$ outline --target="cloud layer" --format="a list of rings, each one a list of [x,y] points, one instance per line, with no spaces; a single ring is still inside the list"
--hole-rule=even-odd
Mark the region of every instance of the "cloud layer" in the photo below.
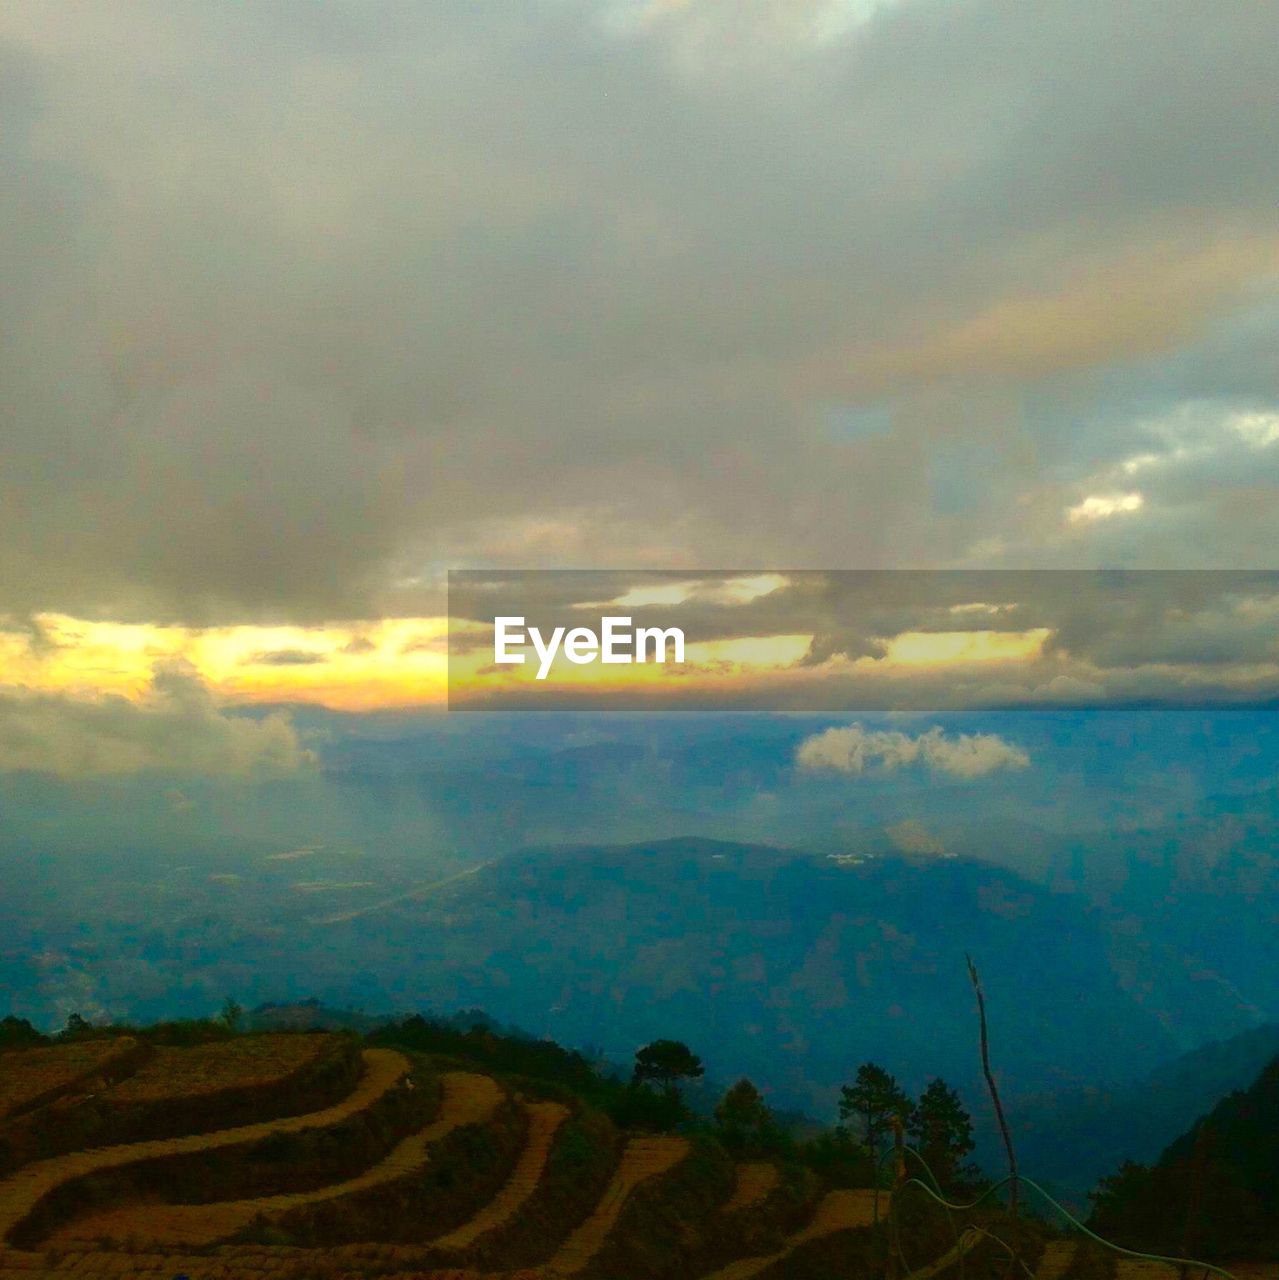
[[[1267,428],[1279,408],[1273,333],[1279,310],[1279,112],[1269,51],[1279,45],[1279,8],[1152,0],[1117,6],[1003,0],[672,4],[559,0],[366,7],[271,0],[245,8],[186,0],[16,0],[0,13],[0,162],[13,178],[0,193],[0,614],[51,611],[138,621],[289,622],[434,613],[444,564],[865,565],[906,564],[1254,564],[1279,542],[1279,436]]]
[[[749,707],[852,715],[884,710],[926,711],[995,706],[1244,705],[1279,701],[1279,571],[794,571],[761,575],[674,572],[481,571],[450,574],[450,680],[454,696],[518,705],[582,705],[585,686],[522,688],[499,668],[487,686],[473,677],[476,660],[489,650],[494,615],[522,615],[545,632],[566,621],[599,623],[600,614],[624,609],[646,627],[683,629],[688,643],[690,669],[666,668],[682,678],[626,687],[620,678],[614,693],[677,707]]]

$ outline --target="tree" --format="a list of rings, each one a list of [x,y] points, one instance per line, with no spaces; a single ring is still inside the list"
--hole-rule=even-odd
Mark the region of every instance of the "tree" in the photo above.
[[[229,995],[224,1002],[218,1019],[230,1032],[235,1033],[239,1031],[244,1017],[244,1008]]]
[[[695,1079],[703,1076],[704,1068],[699,1057],[682,1042],[665,1039],[659,1039],[641,1048],[636,1055],[632,1081],[637,1086],[652,1083],[658,1085],[662,1091],[675,1098],[680,1097],[679,1082],[685,1079]]]
[[[1274,1152],[1279,1146],[1279,1128],[1272,1125],[1252,1090],[1233,1094],[1165,1151],[1153,1167],[1126,1162],[1090,1195],[1095,1207],[1088,1225],[1124,1247],[1212,1260],[1273,1255],[1276,1246]],[[1253,1153],[1237,1141],[1224,1146],[1216,1126],[1233,1108],[1248,1135],[1256,1134],[1261,1162],[1252,1164]],[[1279,1083],[1278,1059],[1271,1069]]]
[[[779,1133],[773,1114],[752,1082],[743,1077],[727,1091],[714,1111],[715,1119],[724,1145],[736,1155],[761,1155],[776,1146]]]
[[[841,1121],[855,1120],[860,1128],[862,1139],[873,1155],[880,1155],[884,1139],[895,1116],[905,1123],[912,1113],[912,1102],[890,1073],[878,1065],[867,1062],[859,1068],[853,1085],[842,1086],[839,1110]]]
[[[1103,1178],[1089,1195],[1094,1207],[1087,1224],[1093,1229],[1127,1248],[1173,1250],[1185,1223],[1184,1201],[1180,1195],[1170,1194],[1174,1189],[1162,1171],[1126,1160],[1114,1174]]]
[[[876,1172],[873,1159],[865,1146],[855,1140],[845,1126],[839,1124],[800,1143],[798,1149],[799,1158],[807,1166],[817,1172],[831,1185],[843,1188],[864,1188],[874,1184]]]
[[[68,1018],[64,1028],[59,1034],[58,1039],[66,1041],[88,1038],[93,1035],[94,1029],[91,1023],[78,1012],[72,1012]]]
[[[908,1131],[917,1148],[943,1188],[951,1187],[960,1181],[963,1173],[963,1160],[974,1148],[971,1118],[965,1109],[958,1094],[938,1077],[929,1083],[909,1118]]]
[[[631,1130],[636,1129],[660,1133],[671,1132],[689,1119],[688,1110],[674,1091],[659,1091],[633,1082],[630,1086],[618,1092],[606,1102],[606,1112],[620,1129]]]
[[[27,1020],[10,1015],[0,1019],[0,1047],[30,1047],[47,1043],[48,1038],[41,1033]]]

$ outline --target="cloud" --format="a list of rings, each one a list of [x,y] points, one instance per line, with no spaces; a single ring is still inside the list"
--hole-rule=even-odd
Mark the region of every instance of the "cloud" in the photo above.
[[[324,654],[306,650],[294,649],[261,651],[247,657],[242,661],[247,665],[286,666],[302,666],[323,664],[327,660]],[[348,653],[361,653],[369,651],[373,646],[367,649],[348,645],[342,651]]]
[[[71,778],[149,772],[159,773],[238,776],[293,773],[312,766],[315,758],[301,744],[289,720],[279,713],[256,719],[232,715],[221,708],[186,663],[170,662],[156,665],[148,694],[137,702],[115,695],[87,697],[0,687],[0,772],[29,771]],[[169,792],[176,808],[186,807],[180,791]]]
[[[694,663],[663,671],[680,679],[646,687],[651,706],[746,707],[852,715],[884,710],[927,711],[1006,706],[1238,705],[1279,699],[1279,571],[802,571],[771,575],[779,584],[747,601],[736,601],[713,589],[714,574],[703,573],[696,594],[681,587],[678,603],[658,603],[635,610],[644,626],[683,629]],[[450,607],[454,612],[454,657],[485,647],[480,619],[517,614],[545,630],[607,608],[597,602],[636,592],[641,599],[670,600],[675,571],[484,571],[451,574]],[[506,682],[490,689],[497,702],[529,692]],[[739,670],[700,661],[736,655],[745,663]],[[578,687],[569,700],[581,707],[594,697]],[[595,705],[610,705],[610,693],[601,687]],[[718,671],[726,680],[700,679]]]
[[[1021,769],[1029,766],[1030,758],[1021,748],[994,734],[968,734],[946,735],[940,726],[935,726],[913,737],[903,732],[868,730],[858,722],[849,726],[832,728],[805,740],[797,749],[796,762],[802,770],[829,771],[858,775],[876,765],[886,770],[922,763],[932,770],[971,780],[996,771]]]
[[[1121,6],[920,0],[860,5],[858,21],[835,21],[830,2],[649,5],[546,0],[481,9],[468,0],[373,9],[272,0],[246,7],[147,0],[45,0],[0,11],[1,250],[10,264],[0,305],[0,611],[195,623],[315,621],[435,613],[442,564],[943,565],[1000,555],[1009,563],[1244,563],[1279,540],[1279,451],[1263,448],[1278,401],[1270,278],[1279,237],[1279,117],[1265,91],[1279,30],[1276,6],[1145,0]],[[1258,420],[1248,469],[1188,461],[1174,489],[1147,485],[1140,517],[1068,523],[1061,513],[1085,495],[1128,490],[1091,479],[1148,448],[1140,422],[1153,406],[1240,401]],[[832,415],[882,417],[883,431],[856,437],[831,432]]]
[[[1133,491],[1124,493],[1089,495],[1066,511],[1067,518],[1071,523],[1075,523],[1105,519],[1122,514],[1129,514],[1139,511],[1144,503],[1144,496],[1139,492]]]
[[[302,848],[266,855],[266,861],[291,861],[312,856],[318,851],[317,847],[304,847]]]

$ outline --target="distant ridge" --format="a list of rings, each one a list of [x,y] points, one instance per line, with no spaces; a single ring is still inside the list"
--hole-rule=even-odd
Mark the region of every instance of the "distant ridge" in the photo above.
[[[1086,1088],[1028,1100],[1013,1108],[1012,1120],[1022,1160],[1042,1180],[1055,1183],[1078,1200],[1101,1178],[1127,1160],[1149,1162],[1220,1099],[1253,1083],[1263,1068],[1279,1054],[1279,1024],[1268,1024],[1194,1050],[1169,1061],[1130,1086],[1106,1089]],[[992,1141],[978,1150],[993,1167],[998,1154]]]

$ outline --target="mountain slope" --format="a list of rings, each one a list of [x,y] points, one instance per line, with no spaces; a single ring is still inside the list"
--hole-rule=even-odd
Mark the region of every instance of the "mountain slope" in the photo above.
[[[432,896],[393,905],[375,917],[326,926],[342,948],[342,930],[360,930],[370,970],[384,951],[415,975],[411,987],[386,996],[445,1008],[478,1005],[504,1020],[544,1028],[562,1042],[593,1045],[624,1061],[642,1041],[664,1034],[686,1039],[707,1056],[709,1069],[740,1069],[771,1089],[775,1101],[829,1112],[837,1088],[866,1057],[882,1062],[917,1087],[928,1073],[976,1084],[975,1014],[962,958],[971,951],[987,985],[996,1058],[1011,1093],[1136,1078],[1183,1048],[1112,964],[1108,919],[1075,896],[1047,892],[1002,869],[963,859],[839,861],[768,847],[685,839],[648,844],[535,851],[504,859]]]
[[[1166,1149],[1152,1168],[1128,1164],[1103,1184],[1093,1223],[1120,1243],[1151,1249],[1153,1241],[1179,1239],[1184,1252],[1195,1251],[1207,1258],[1245,1258],[1279,1260],[1279,1056],[1275,1057],[1248,1088],[1230,1093]]]
[[[1013,1108],[1010,1118],[1023,1168],[1039,1180],[1051,1182],[1080,1195],[1125,1161],[1151,1161],[1224,1095],[1252,1084],[1264,1066],[1279,1054],[1279,1025],[1270,1024],[1184,1054],[1130,1085],[1111,1088],[1086,1088],[1025,1100]],[[999,1156],[991,1132],[985,1145],[979,1142],[978,1154],[993,1166]]]

